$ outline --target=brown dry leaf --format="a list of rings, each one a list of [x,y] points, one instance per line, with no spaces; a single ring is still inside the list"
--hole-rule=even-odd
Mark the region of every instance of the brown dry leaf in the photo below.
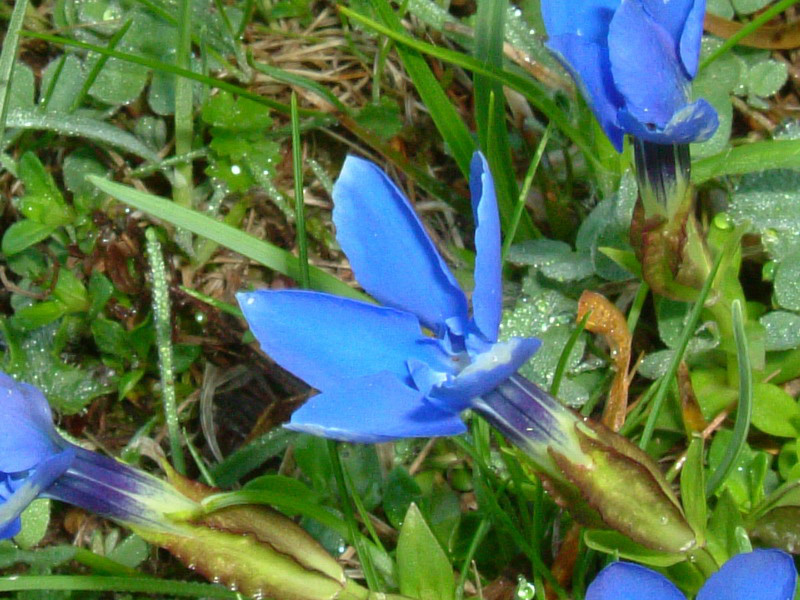
[[[700,433],[704,431],[708,425],[702,413],[691,383],[690,374],[688,367],[684,361],[681,361],[677,374],[682,416],[685,429],[690,433]]]
[[[800,21],[778,25],[764,25],[738,42],[738,44],[751,47],[776,50],[800,48]],[[745,24],[732,21],[706,12],[704,24],[705,30],[719,37],[726,39],[739,32]]]
[[[631,335],[628,330],[626,318],[613,303],[600,294],[585,290],[579,300],[577,319],[578,323],[589,313],[585,328],[589,331],[603,336],[609,346],[611,355],[615,361],[616,373],[602,417],[602,423],[614,431],[618,431],[624,423],[627,409],[629,380],[628,374],[631,352]]]

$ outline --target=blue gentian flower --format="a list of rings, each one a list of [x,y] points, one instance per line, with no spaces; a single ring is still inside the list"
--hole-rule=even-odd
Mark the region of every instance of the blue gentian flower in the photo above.
[[[349,155],[335,185],[333,218],[339,243],[349,259],[358,281],[382,306],[316,292],[292,290],[246,292],[237,295],[242,311],[263,350],[283,367],[321,391],[293,414],[288,428],[348,441],[379,442],[404,437],[454,435],[466,430],[458,414],[505,381],[539,348],[539,341],[530,337],[498,342],[501,307],[500,227],[493,182],[485,158],[477,152],[472,159],[470,184],[476,229],[475,286],[470,314],[468,300],[438,252],[406,197],[378,166],[366,160]]]
[[[762,549],[734,556],[707,580],[696,596],[696,600],[790,600],[794,598],[797,573],[792,557],[784,552],[773,549]],[[603,569],[590,585],[586,594],[586,600],[686,600],[685,596],[664,576],[650,569],[633,563],[616,562]]]
[[[58,434],[53,425],[50,407],[40,390],[31,385],[17,381],[0,372],[0,420],[4,424],[0,434],[0,540],[15,536],[20,530],[20,514],[38,496],[64,501],[128,525],[155,527],[160,530],[169,529],[169,522],[163,516],[169,512],[196,509],[196,504],[174,490],[166,483],[146,473],[115,460],[84,449],[71,443]]]
[[[660,144],[683,144],[708,140],[718,127],[718,117],[712,106],[702,99],[690,103],[690,83],[697,73],[706,0],[542,0],[541,9],[549,39],[547,44],[573,76],[609,138],[618,151],[622,150],[624,133],[628,133],[643,140]]]
[[[500,227],[493,183],[485,158],[478,153],[472,158],[470,184],[476,229],[475,285],[470,305],[404,195],[374,163],[349,156],[334,187],[334,219],[338,239],[360,283],[382,306],[316,292],[295,290],[263,290],[237,294],[245,318],[264,351],[279,364],[320,391],[293,414],[288,429],[351,442],[382,442],[404,437],[425,437],[460,434],[466,429],[458,414],[468,407],[476,412],[514,443],[560,495],[579,507],[579,515],[597,515],[587,520],[593,527],[614,527],[645,546],[668,552],[683,552],[695,545],[695,538],[670,487],[647,456],[626,439],[584,419],[515,371],[538,349],[540,342],[532,337],[497,341],[501,314],[501,272]]]

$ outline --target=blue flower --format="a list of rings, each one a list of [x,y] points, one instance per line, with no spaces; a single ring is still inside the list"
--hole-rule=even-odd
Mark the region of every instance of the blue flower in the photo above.
[[[405,196],[379,167],[368,161],[349,156],[335,185],[333,218],[338,239],[360,283],[382,306],[316,292],[293,290],[247,292],[237,296],[245,317],[264,351],[279,364],[320,391],[292,415],[288,428],[348,441],[379,442],[403,437],[453,435],[466,430],[458,414],[511,377],[539,347],[538,339],[518,338],[497,342],[501,311],[500,227],[492,178],[484,157],[478,153],[472,159],[470,184],[476,229],[476,254],[471,316],[467,298],[445,264]]]
[[[697,73],[706,0],[542,0],[541,9],[549,39],[547,44],[573,76],[609,138],[618,151],[622,150],[624,133],[628,133],[643,140],[661,144],[682,144],[707,140],[718,127],[718,117],[712,106],[702,99],[690,103],[690,83]]]
[[[790,600],[794,597],[797,572],[792,557],[780,550],[771,549],[755,551],[734,556],[709,578],[696,596],[696,600]],[[684,595],[664,576],[643,566],[624,562],[615,562],[601,571],[587,590],[586,600],[686,600]]]
[[[20,530],[20,515],[27,506],[65,472],[74,459],[74,452],[67,446],[54,429],[49,405],[37,388],[24,383],[18,383],[6,374],[0,373],[0,416],[4,425],[0,434],[0,540],[15,536]]]
[[[0,421],[4,424],[0,434],[0,540],[12,537],[20,531],[20,514],[37,497],[47,497],[67,502],[128,525],[149,526],[162,531],[172,526],[164,515],[174,511],[195,509],[196,504],[180,494],[164,482],[144,472],[112,459],[84,449],[69,442],[59,435],[53,426],[50,406],[41,391],[34,386],[16,381],[4,373],[0,373]]]

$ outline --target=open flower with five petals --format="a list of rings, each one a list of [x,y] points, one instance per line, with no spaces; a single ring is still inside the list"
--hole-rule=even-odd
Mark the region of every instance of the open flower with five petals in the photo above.
[[[645,141],[661,144],[683,144],[708,140],[718,126],[718,117],[713,107],[704,98],[691,102],[691,81],[697,74],[706,0],[541,0],[541,10],[549,38],[547,45],[571,73],[613,145],[621,152],[625,132]]]
[[[760,549],[752,552],[735,555],[707,580],[696,596],[696,600],[790,600],[794,597],[797,572],[792,557],[784,552],[773,549]],[[615,562],[604,569],[588,587],[585,600],[686,600],[685,596],[663,575],[640,565],[624,562]]]
[[[289,428],[347,441],[378,442],[404,437],[427,437],[462,433],[465,427],[458,414],[513,375],[539,347],[539,340],[521,337],[498,343],[501,308],[500,226],[493,183],[485,158],[478,153],[472,159],[470,184],[476,228],[476,255],[471,315],[467,298],[442,259],[406,197],[378,166],[364,159],[348,156],[334,188],[334,219],[338,239],[362,287],[384,306],[311,291],[290,290],[238,293],[239,304],[262,349],[280,365],[321,391],[293,414]]]

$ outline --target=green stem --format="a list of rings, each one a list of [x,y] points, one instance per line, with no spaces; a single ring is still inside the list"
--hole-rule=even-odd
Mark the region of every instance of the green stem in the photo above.
[[[180,426],[177,410],[173,362],[171,315],[166,269],[160,245],[155,229],[151,227],[146,230],[146,243],[152,278],[152,302],[155,321],[156,339],[162,388],[162,400],[168,432],[172,460],[176,471],[182,474],[186,473],[185,461],[182,449]]]
[[[327,440],[327,445],[335,479],[340,492],[341,504],[350,535],[350,539],[357,552],[368,587],[372,591],[380,590],[378,577],[370,556],[362,540],[355,517],[338,448],[338,443],[332,440]]]
[[[193,128],[193,111],[192,82],[186,78],[175,75],[175,154],[180,155],[186,155],[192,150]],[[192,18],[191,9],[191,0],[181,0],[178,26],[179,30],[176,61],[178,67],[190,71]],[[193,174],[191,161],[176,167],[173,188],[173,198],[175,202],[184,207],[192,207]]]

